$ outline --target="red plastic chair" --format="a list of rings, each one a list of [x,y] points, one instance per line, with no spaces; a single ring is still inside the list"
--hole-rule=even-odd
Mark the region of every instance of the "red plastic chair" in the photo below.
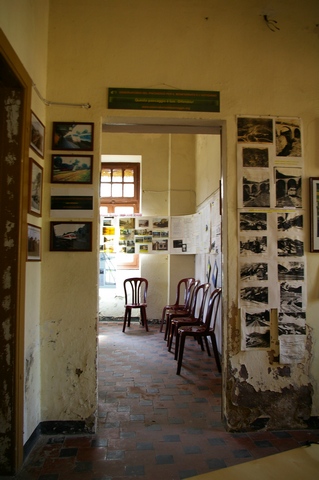
[[[125,332],[126,324],[130,328],[131,315],[133,309],[140,309],[140,317],[142,325],[145,326],[146,331],[148,331],[147,317],[146,312],[147,302],[148,280],[142,277],[135,277],[124,280],[125,306],[124,322],[122,331]]]
[[[210,295],[204,324],[196,326],[186,326],[179,328],[177,333],[179,337],[178,363],[177,368],[177,375],[179,375],[181,370],[184,350],[185,341],[188,336],[191,336],[199,342],[204,351],[203,340],[204,339],[208,355],[211,356],[207,337],[211,338],[216,364],[219,372],[221,372],[221,365],[216,340],[215,332],[214,332],[216,323],[217,315],[220,303],[222,288],[217,288]]]
[[[178,316],[173,314],[170,320],[170,329],[168,339],[168,351],[171,351],[172,344],[175,333],[180,327],[188,325],[198,325],[203,323],[203,319],[207,296],[210,288],[210,283],[204,283],[196,287],[194,295],[193,305],[191,310],[189,316]],[[177,359],[177,355],[179,343],[179,338],[177,334],[175,344],[175,359]]]
[[[170,324],[172,316],[188,316],[192,315],[194,303],[194,295],[197,287],[201,281],[197,280],[193,282],[192,281],[189,287],[187,300],[185,305],[174,305],[173,308],[166,309],[166,324],[165,329],[164,340],[168,341],[168,336],[170,329]]]
[[[167,310],[170,310],[180,308],[184,308],[189,300],[191,286],[195,282],[195,278],[189,277],[188,278],[184,278],[179,281],[177,285],[175,303],[170,305],[165,305],[163,309],[160,327],[160,332],[162,332],[164,322],[166,318],[166,314]]]

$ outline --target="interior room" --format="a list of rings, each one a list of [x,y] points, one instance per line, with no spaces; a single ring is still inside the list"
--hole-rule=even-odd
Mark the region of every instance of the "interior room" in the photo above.
[[[1,171],[0,180],[1,267],[0,400],[0,476],[57,480],[79,475],[92,480],[140,476],[147,478],[186,478],[207,474],[318,442],[319,388],[318,295],[319,237],[318,97],[319,3],[315,0],[220,2],[216,0],[131,1],[91,0],[0,0]],[[179,279],[192,277],[222,291],[216,330],[220,373],[213,352],[209,357],[205,341],[202,348],[186,339],[181,373],[177,374],[174,347],[170,353],[160,327],[163,307],[174,303]],[[125,278],[136,274],[149,280],[147,310],[149,333],[138,318],[123,332]],[[129,182],[135,172],[134,195],[106,195],[113,164],[126,157],[127,173],[115,179],[110,189]],[[118,208],[129,207],[129,213],[115,214]],[[129,230],[124,224],[129,217],[134,222]],[[206,404],[199,413],[197,403]]]

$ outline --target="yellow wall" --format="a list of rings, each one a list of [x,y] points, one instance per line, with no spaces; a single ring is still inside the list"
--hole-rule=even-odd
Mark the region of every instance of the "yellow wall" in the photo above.
[[[319,392],[316,378],[319,366],[317,311],[319,306],[317,283],[319,261],[318,254],[309,253],[309,237],[306,243],[307,259],[308,301],[307,320],[310,351],[304,365],[293,366],[288,376],[282,376],[277,366],[269,366],[268,355],[258,352],[241,353],[238,348],[239,322],[237,307],[237,238],[236,115],[300,116],[303,122],[305,168],[304,179],[305,231],[309,231],[307,178],[319,175],[317,131],[319,108],[318,88],[319,68],[318,60],[319,42],[318,26],[319,4],[317,0],[287,0],[267,2],[267,8],[254,0],[221,2],[216,0],[169,0],[129,1],[96,0],[8,1],[0,0],[1,11],[0,24],[42,94],[52,101],[92,104],[90,109],[52,106],[45,109],[34,94],[33,104],[40,117],[45,114],[47,133],[45,165],[45,198],[42,222],[43,230],[43,245],[41,311],[42,383],[42,420],[84,419],[91,424],[96,406],[96,359],[98,190],[101,147],[101,123],[110,121],[116,114],[117,118],[139,118],[178,119],[185,122],[201,120],[225,122],[224,178],[227,231],[223,241],[228,263],[224,267],[224,316],[228,326],[225,330],[225,358],[224,382],[229,400],[224,405],[226,415],[231,412],[230,422],[236,423],[242,411],[231,402],[232,386],[247,381],[240,375],[242,364],[246,367],[248,383],[261,397],[269,392],[281,393],[285,389],[295,390],[312,385],[314,389],[312,415],[319,415]],[[93,253],[58,253],[49,251],[49,214],[51,125],[53,121],[82,121],[95,123],[94,172],[95,199]],[[107,109],[107,88],[116,86],[216,90],[221,92],[221,112],[215,113],[113,111]],[[263,15],[268,13],[276,19],[279,30],[272,32],[264,22]],[[49,3],[48,61],[46,62],[46,16]],[[157,169],[154,186],[165,179]],[[179,200],[179,194],[173,192],[171,201]],[[273,411],[281,412],[276,400]],[[39,43],[39,34],[45,40]]]

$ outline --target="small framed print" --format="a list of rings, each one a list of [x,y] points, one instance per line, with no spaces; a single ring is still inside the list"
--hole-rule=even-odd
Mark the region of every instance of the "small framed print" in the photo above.
[[[92,123],[59,122],[53,122],[52,148],[53,150],[78,151],[93,151],[93,142],[94,124]]]
[[[37,226],[30,224],[28,224],[28,233],[27,256],[27,261],[41,261],[41,228]]]
[[[76,184],[92,184],[93,155],[66,155],[56,154],[52,155],[51,168],[51,183]]]
[[[82,222],[50,222],[50,251],[87,252],[92,252],[92,222]]]
[[[43,169],[34,159],[30,158],[29,187],[29,213],[30,213],[36,216],[41,216],[42,208],[42,201],[43,179]]]
[[[30,147],[42,158],[44,158],[44,150],[45,132],[45,128],[44,126],[37,116],[32,112],[31,113],[31,132]]]
[[[315,178],[316,177],[309,178],[310,185],[309,183],[310,192],[310,252],[319,252],[319,177]]]

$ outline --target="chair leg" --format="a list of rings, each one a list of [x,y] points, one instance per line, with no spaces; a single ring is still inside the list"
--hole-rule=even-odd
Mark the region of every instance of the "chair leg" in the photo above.
[[[175,330],[175,326],[174,322],[171,322],[170,329],[170,331],[168,339],[168,351],[171,352],[172,343],[174,335]]]
[[[166,307],[164,307],[162,313],[162,315],[160,327],[160,332],[162,332],[165,318],[166,314]]]
[[[178,332],[178,328],[176,331],[175,340],[175,348],[174,359],[177,360],[178,360],[179,345],[180,341],[180,336]]]
[[[218,349],[217,346],[216,338],[214,333],[212,332],[211,331],[210,336],[212,343],[214,354],[215,359],[217,367],[219,373],[221,373],[221,366]]]
[[[206,336],[204,336],[204,341],[205,343],[208,356],[211,356],[209,345],[208,340]]]
[[[125,310],[124,319],[122,332],[125,332],[125,330],[127,319],[127,310]]]
[[[141,313],[142,321],[143,325],[144,325],[147,332],[149,331],[148,328],[147,317],[146,312],[146,308],[144,307],[141,308]]]
[[[166,324],[165,329],[164,340],[167,341],[167,339],[170,327],[170,319],[169,315],[166,315]]]
[[[184,348],[185,343],[186,335],[180,334],[177,331],[177,336],[180,336],[180,342],[178,354],[178,361],[177,370],[176,374],[179,375],[181,370],[183,356]]]

